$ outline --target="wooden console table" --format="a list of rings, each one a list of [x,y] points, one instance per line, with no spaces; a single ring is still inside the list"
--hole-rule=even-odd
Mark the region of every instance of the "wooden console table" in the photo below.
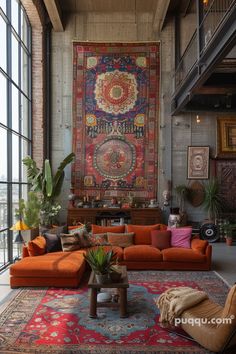
[[[138,225],[149,225],[153,224],[162,223],[162,214],[160,208],[72,208],[74,207],[68,209],[68,214],[67,221],[69,226],[77,222],[85,223],[89,222],[93,224],[104,224],[104,220],[124,219],[124,223],[128,223]]]

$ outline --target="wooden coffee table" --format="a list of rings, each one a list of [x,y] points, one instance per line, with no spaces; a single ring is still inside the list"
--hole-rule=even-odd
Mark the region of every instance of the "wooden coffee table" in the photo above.
[[[129,285],[126,266],[122,266],[122,276],[120,282],[112,282],[110,279],[109,282],[103,284],[97,283],[94,272],[92,270],[89,280],[88,284],[88,288],[90,288],[90,305],[89,316],[92,318],[97,318],[97,307],[119,307],[120,315],[121,318],[124,318],[128,316],[127,309],[127,289]],[[118,297],[118,303],[112,302],[101,303],[97,303],[97,297],[98,291],[102,288],[114,288],[118,290],[119,299]]]

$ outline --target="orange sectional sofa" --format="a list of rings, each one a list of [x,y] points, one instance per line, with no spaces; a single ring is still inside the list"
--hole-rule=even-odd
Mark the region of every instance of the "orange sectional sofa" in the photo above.
[[[151,230],[155,229],[158,225],[147,226],[143,227],[128,225],[128,231],[135,230],[134,237],[134,244],[124,248],[117,246],[102,246],[107,250],[111,248],[115,251],[120,264],[126,265],[128,269],[141,270],[149,269],[158,270],[210,270],[211,266],[211,257],[212,247],[205,241],[195,238],[191,240],[191,248],[184,248],[172,247],[161,250],[151,245]],[[23,259],[10,266],[10,282],[11,288],[15,288],[23,286],[44,286],[67,287],[78,287],[86,268],[86,264],[83,255],[89,248],[68,252],[61,251],[57,252],[46,253],[36,256],[29,256],[28,248],[24,245],[23,254]],[[93,233],[110,232],[121,232],[120,227],[116,230],[113,228],[103,228],[93,225]],[[160,229],[166,229],[166,226],[158,226]]]

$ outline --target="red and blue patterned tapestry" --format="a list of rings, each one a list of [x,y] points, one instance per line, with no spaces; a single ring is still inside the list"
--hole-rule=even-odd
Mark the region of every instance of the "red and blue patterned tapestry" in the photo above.
[[[74,42],[73,48],[73,149],[76,155],[76,160],[73,166],[72,175],[72,185],[75,189],[75,194],[97,196],[99,191],[104,191],[104,196],[125,196],[127,191],[132,191],[133,197],[149,198],[156,198],[157,188],[157,127],[159,107],[159,43],[98,43]]]

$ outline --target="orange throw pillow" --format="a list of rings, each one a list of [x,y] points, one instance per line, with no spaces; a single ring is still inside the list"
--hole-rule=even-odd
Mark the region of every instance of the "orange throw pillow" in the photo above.
[[[125,231],[125,225],[115,226],[103,226],[92,224],[92,234],[97,234],[110,232],[115,233],[124,233]]]
[[[28,243],[28,251],[30,256],[37,256],[42,255],[46,253],[46,241],[44,237],[42,236],[37,236],[35,239],[29,242]]]
[[[151,231],[154,230],[166,230],[167,226],[162,224],[148,225],[129,225],[128,223],[126,231],[129,232],[133,232],[135,233],[134,240],[134,244],[139,245],[150,245],[151,243]]]

